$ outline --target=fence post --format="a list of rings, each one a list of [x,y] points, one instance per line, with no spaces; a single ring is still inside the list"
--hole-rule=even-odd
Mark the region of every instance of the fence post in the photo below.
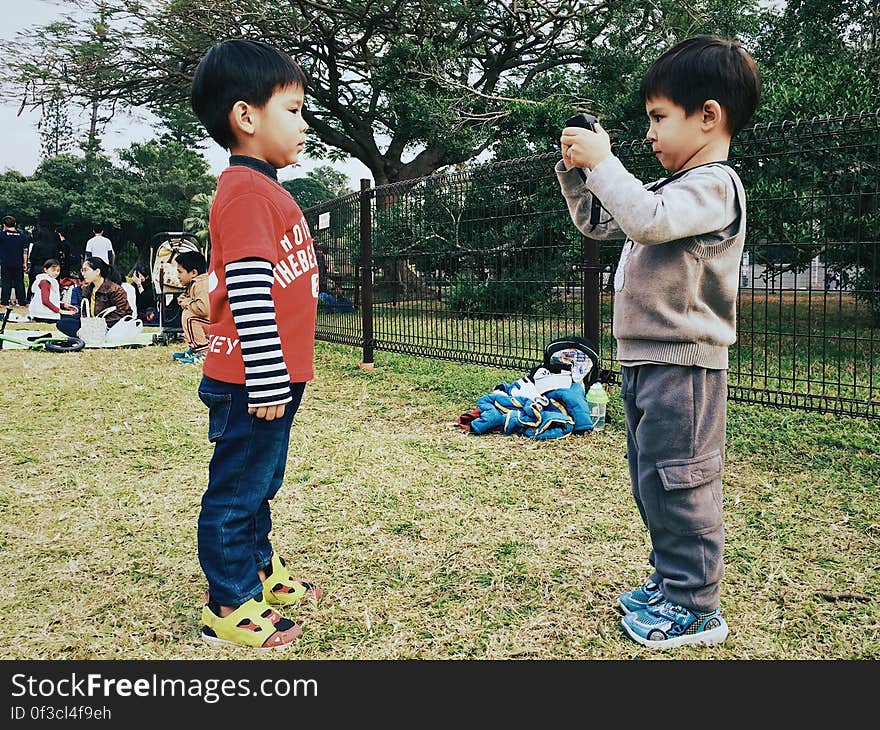
[[[361,178],[360,183],[359,205],[360,209],[360,265],[361,293],[362,335],[363,360],[358,367],[365,370],[372,370],[374,365],[373,310],[373,280],[372,241],[371,237],[372,229],[371,202],[373,195],[370,184],[372,180]]]
[[[599,249],[599,241],[584,237],[582,245],[582,262],[581,266],[582,274],[582,326],[583,336],[593,341],[599,348],[599,353],[601,357],[602,343],[600,337],[600,307],[601,285],[601,273]]]

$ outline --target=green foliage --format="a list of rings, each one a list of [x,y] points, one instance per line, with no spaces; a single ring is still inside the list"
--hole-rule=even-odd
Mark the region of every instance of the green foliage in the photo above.
[[[0,70],[0,80],[7,89],[22,99],[23,106],[40,111],[46,152],[62,152],[69,141],[63,137],[70,127],[65,111],[59,104],[79,106],[86,114],[79,135],[79,145],[89,159],[101,151],[101,136],[106,125],[116,112],[120,86],[128,82],[119,62],[128,44],[130,29],[123,24],[114,26],[109,23],[111,13],[107,3],[92,4],[93,14],[76,20],[69,16],[43,27],[19,32],[15,39],[0,43],[3,60]]]
[[[758,123],[871,111],[880,108],[880,62],[877,54],[879,37],[877,29],[880,18],[880,5],[853,0],[842,0],[832,3],[814,0],[790,0],[780,12],[769,12],[765,14],[756,45],[756,57],[762,72],[762,102],[755,117]]]
[[[196,193],[210,191],[216,182],[209,173],[206,160],[196,152],[176,142],[160,143],[154,140],[144,143],[136,143],[118,153],[125,173],[122,178],[128,187],[127,200],[130,212],[161,219],[182,221],[188,210],[189,202]]]
[[[208,173],[208,164],[202,156],[178,143],[135,143],[119,152],[119,165],[114,165],[105,155],[99,154],[89,158],[68,154],[44,159],[30,178],[13,171],[0,174],[0,209],[14,213],[22,225],[44,224],[64,230],[72,246],[81,248],[91,235],[93,224],[104,223],[117,251],[131,251],[130,258],[145,255],[150,238],[155,233],[166,230],[180,230],[194,194],[213,192],[217,180]],[[135,261],[119,261],[120,268]]]
[[[205,138],[204,128],[193,112],[188,100],[176,103],[158,103],[150,109],[158,119],[158,123],[153,126],[159,134],[159,142],[175,142],[192,149],[196,149],[201,146]]]
[[[579,105],[599,115],[614,140],[635,139],[645,133],[644,111],[637,97],[638,82],[650,62],[675,42],[700,32],[741,39],[756,57],[764,77],[764,100],[754,120],[759,122],[878,108],[878,4],[855,0],[791,0],[780,7],[749,0],[641,1],[532,3],[470,2],[454,0],[398,5],[389,13],[385,4],[354,0],[327,6],[299,0],[257,7],[251,0],[216,0],[209,5],[193,0],[141,2],[102,0],[85,19],[69,19],[27,32],[7,45],[1,75],[4,85],[31,107],[46,109],[45,130],[55,137],[49,149],[60,152],[63,135],[48,131],[61,125],[50,102],[60,88],[94,116],[85,146],[91,155],[100,150],[100,130],[120,102],[146,106],[161,119],[162,138],[193,146],[205,137],[188,108],[189,80],[198,58],[220,37],[269,37],[299,60],[308,77],[309,155],[334,160],[354,156],[370,167],[378,183],[417,178],[468,161],[488,149],[500,160],[554,149],[562,121]]]
[[[498,160],[511,159],[547,152],[558,148],[560,133],[565,120],[578,111],[590,109],[594,106],[588,93],[592,87],[586,73],[573,69],[554,69],[540,76],[527,86],[509,85],[504,92],[504,96],[517,97],[509,106],[509,113],[498,122],[496,134],[496,143],[493,147],[493,157]]]
[[[50,94],[44,104],[43,113],[37,125],[40,135],[42,151],[44,157],[56,156],[70,151],[74,147],[73,138],[74,130],[69,118],[67,100],[59,88],[55,88]]]
[[[760,122],[805,119],[820,116],[837,116],[853,112],[874,110],[880,101],[875,81],[867,69],[854,66],[853,59],[844,57],[824,58],[809,52],[801,55],[787,55],[765,68],[762,79],[763,85],[763,97],[755,121]]]
[[[452,285],[446,299],[448,308],[462,317],[486,318],[520,314],[533,314],[544,310],[551,297],[551,287],[544,279],[544,272],[518,269],[499,274],[497,278],[488,278],[482,281],[476,280],[469,273],[462,273],[453,277]]]
[[[381,59],[377,73],[377,81],[387,96],[387,113],[382,120],[386,132],[396,138],[405,139],[407,145],[424,145],[434,150],[437,156],[450,162],[469,158],[485,136],[480,129],[450,115],[450,108],[455,108],[457,101],[461,112],[461,100],[454,98],[441,79],[428,72],[438,69],[451,69],[460,62],[454,42],[444,46],[422,39],[417,41],[404,38],[393,44]],[[475,98],[468,105],[467,114],[481,113],[485,108],[486,103]]]
[[[290,192],[294,199],[303,210],[335,197],[333,191],[325,184],[319,180],[308,176],[301,178],[297,178],[285,181],[281,183],[284,188]]]
[[[332,197],[340,197],[349,194],[353,192],[348,185],[348,178],[346,174],[336,169],[329,165],[321,165],[312,170],[307,173],[308,178],[315,180],[323,185],[332,193]]]
[[[205,249],[210,245],[210,238],[209,223],[210,211],[215,195],[214,191],[211,193],[198,193],[191,199],[188,214],[183,223],[184,231],[194,234]]]
[[[314,131],[307,144],[308,154],[333,160],[353,155],[369,167],[378,183],[414,179],[475,157],[494,143],[496,124],[522,102],[519,87],[540,89],[543,77],[557,69],[585,64],[615,30],[646,17],[642,2],[624,0],[609,8],[603,1],[511,4],[503,0],[447,0],[389,5],[362,0],[320,5],[304,0],[267,4],[244,0],[217,0],[207,5],[196,0],[133,2],[126,0],[102,0],[94,18],[70,23],[67,35],[78,39],[77,69],[94,71],[91,80],[79,73],[73,77],[88,101],[110,99],[150,108],[171,124],[173,140],[192,141],[171,109],[186,102],[191,75],[202,54],[220,38],[245,37],[267,38],[298,60],[308,77],[306,120]],[[43,88],[52,45],[65,46],[56,35],[46,47],[21,39],[33,67],[12,63],[19,84],[36,79]]]
[[[45,211],[49,211],[49,215],[57,210],[57,192],[52,186],[41,180],[29,179],[14,171],[8,171],[0,174],[0,210],[4,214],[13,213],[20,225],[35,225],[44,220]]]

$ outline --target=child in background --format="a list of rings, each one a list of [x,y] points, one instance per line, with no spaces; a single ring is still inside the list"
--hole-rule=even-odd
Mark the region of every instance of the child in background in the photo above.
[[[177,256],[176,265],[179,281],[187,289],[176,298],[181,310],[181,325],[184,339],[188,346],[187,350],[172,355],[175,360],[185,364],[201,361],[209,343],[207,329],[210,323],[209,316],[210,311],[208,285],[207,263],[204,256],[196,251],[186,251]]]
[[[59,280],[59,285],[61,289],[61,302],[67,306],[62,313],[56,327],[67,336],[76,336],[81,324],[81,309],[82,295],[81,274],[72,272],[69,276]]]
[[[727,161],[731,139],[753,115],[761,89],[755,61],[738,43],[709,35],[687,39],[659,56],[642,79],[640,92],[649,120],[647,139],[660,163],[673,174],[645,186],[611,152],[609,135],[602,129],[564,128],[561,138],[562,159],[555,168],[573,222],[586,236],[596,239],[625,239],[614,279],[613,328],[621,370],[621,394],[627,427],[627,452],[633,497],[651,540],[651,575],[644,584],[619,596],[623,630],[635,641],[650,648],[668,648],[684,644],[715,644],[725,641],[729,628],[719,609],[723,567],[722,474],[725,455],[728,347],[736,341],[736,307],[746,222],[746,196],[741,180]],[[594,195],[605,211],[595,226],[590,216]],[[575,168],[586,171],[584,181]]]
[[[31,298],[28,307],[30,321],[58,324],[63,314],[78,314],[78,309],[61,301],[61,294],[58,280],[61,270],[60,262],[56,259],[48,259],[43,264],[41,273],[36,275],[30,289]]]

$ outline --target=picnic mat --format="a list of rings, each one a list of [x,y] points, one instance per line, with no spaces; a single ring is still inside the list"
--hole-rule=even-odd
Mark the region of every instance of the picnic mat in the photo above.
[[[126,341],[100,344],[87,344],[85,349],[105,349],[148,346],[153,344],[153,332],[144,331],[139,334],[132,337]]]
[[[144,331],[128,340],[109,344],[93,345],[86,345],[86,349],[97,349],[130,348],[146,346],[153,344],[153,334],[155,330],[151,328],[150,331]],[[64,336],[61,332],[55,330],[41,329],[37,330],[21,329],[6,329],[5,335],[18,339],[25,340],[29,337],[43,335],[48,331],[55,336]],[[27,349],[27,345],[22,345],[4,340],[2,344],[2,350]]]

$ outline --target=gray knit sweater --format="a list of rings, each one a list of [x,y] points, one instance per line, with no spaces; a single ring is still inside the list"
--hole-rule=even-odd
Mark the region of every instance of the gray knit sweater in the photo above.
[[[736,341],[736,309],[740,262],[744,246],[746,222],[746,197],[741,181],[731,167],[718,163],[695,167],[654,191],[649,189],[660,181],[643,186],[613,154],[586,174],[585,183],[574,169],[566,171],[561,160],[555,169],[574,224],[592,239],[625,239],[615,278],[613,333],[618,343],[618,360],[625,364],[651,362],[719,369],[728,368],[728,347]],[[590,212],[594,193],[605,207],[595,228],[590,227]]]

